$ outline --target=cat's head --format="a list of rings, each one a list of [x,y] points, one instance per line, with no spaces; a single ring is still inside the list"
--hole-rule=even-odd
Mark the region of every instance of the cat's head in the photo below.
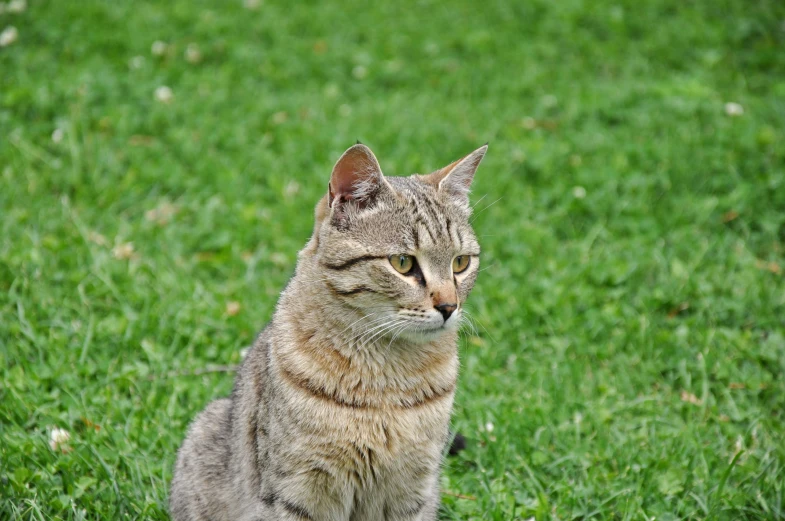
[[[372,151],[364,145],[358,144],[348,149],[334,165],[326,195],[317,207],[315,234],[306,250],[313,256],[319,284],[325,284],[331,301],[348,309],[347,320],[357,320],[361,329],[379,338],[398,335],[413,341],[425,341],[458,328],[463,305],[473,286],[478,273],[480,248],[469,221],[471,210],[468,195],[475,172],[486,152],[487,145],[431,174],[406,177],[385,177]]]

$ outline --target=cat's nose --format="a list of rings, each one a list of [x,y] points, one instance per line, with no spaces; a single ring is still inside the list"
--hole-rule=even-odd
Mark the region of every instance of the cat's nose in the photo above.
[[[451,315],[457,308],[457,304],[448,304],[443,303],[433,306],[440,312],[443,317],[445,322],[448,320]]]

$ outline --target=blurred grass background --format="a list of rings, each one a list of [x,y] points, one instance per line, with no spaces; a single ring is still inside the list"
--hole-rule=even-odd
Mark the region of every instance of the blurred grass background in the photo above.
[[[473,190],[485,268],[468,305],[479,326],[461,339],[462,373],[453,424],[470,438],[469,450],[445,463],[443,520],[785,519],[785,443],[785,4],[777,0],[628,0],[367,2],[12,0],[0,10],[0,230],[0,519],[167,519],[166,498],[174,457],[188,423],[209,400],[230,392],[233,374],[199,370],[240,362],[240,352],[266,322],[312,228],[312,207],[325,190],[331,165],[357,138],[373,148],[387,174],[427,173],[490,141]],[[71,440],[53,450],[48,443],[55,427],[69,431]]]

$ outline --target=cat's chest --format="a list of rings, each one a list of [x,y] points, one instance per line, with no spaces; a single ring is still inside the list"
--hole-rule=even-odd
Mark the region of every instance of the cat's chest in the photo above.
[[[311,451],[328,454],[327,462],[340,475],[346,476],[362,488],[367,488],[371,485],[380,486],[387,482],[408,481],[427,474],[438,465],[447,437],[454,393],[450,392],[427,403],[409,407],[391,406],[360,408],[327,403],[305,405],[305,400],[293,407],[291,418],[296,424],[297,433],[289,432],[288,438],[304,453]]]
[[[442,433],[446,431],[452,408],[453,397],[451,392],[448,396],[441,397],[438,401],[424,406],[415,406],[410,408],[392,407],[359,414],[350,414],[346,419],[346,433],[355,443],[364,444],[393,459],[407,457],[407,455],[440,443],[439,439]]]
[[[405,511],[416,511],[415,507],[422,502],[424,492],[434,489],[447,437],[452,395],[437,406],[407,410],[378,410],[371,414],[356,414],[344,425],[343,438],[336,436],[335,445],[345,457],[333,463],[338,475],[344,476],[345,484],[356,490],[353,520],[366,521],[392,518],[385,512],[390,508]]]
[[[449,421],[457,379],[458,360],[456,350],[445,350],[423,360],[383,364],[376,366],[346,359],[342,365],[322,363],[302,348],[283,351],[275,357],[272,369],[277,382],[276,393],[292,417],[300,420],[303,429],[335,434],[335,438],[372,446],[378,450],[394,454],[403,445],[410,447],[426,443],[445,428]]]
[[[345,365],[340,372],[329,370],[299,350],[275,356],[272,368],[274,378],[279,382],[273,402],[281,413],[273,416],[272,430],[279,431],[280,437],[297,446],[295,452],[324,454],[326,463],[339,475],[348,476],[363,488],[387,482],[413,481],[418,476],[425,476],[438,465],[446,440],[457,375],[457,354],[449,350],[427,363],[409,364],[406,370],[391,364],[374,371],[355,362]]]

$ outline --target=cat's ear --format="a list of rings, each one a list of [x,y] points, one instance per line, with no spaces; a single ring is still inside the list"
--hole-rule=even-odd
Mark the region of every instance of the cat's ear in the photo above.
[[[468,196],[474,175],[488,148],[488,144],[486,144],[464,157],[439,170],[432,173],[425,177],[426,181],[436,187],[439,191],[448,193],[458,198],[463,202],[468,202]]]
[[[354,201],[361,208],[367,205],[370,200],[377,195],[379,191],[387,185],[378,162],[372,151],[365,145],[359,143],[346,150],[336,163],[333,169],[328,187],[328,204],[331,209],[348,201]]]

